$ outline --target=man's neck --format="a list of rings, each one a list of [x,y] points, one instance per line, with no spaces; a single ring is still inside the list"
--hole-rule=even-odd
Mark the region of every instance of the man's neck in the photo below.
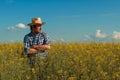
[[[36,35],[40,33],[41,32],[35,33],[37,32],[33,32],[31,31],[32,34]]]

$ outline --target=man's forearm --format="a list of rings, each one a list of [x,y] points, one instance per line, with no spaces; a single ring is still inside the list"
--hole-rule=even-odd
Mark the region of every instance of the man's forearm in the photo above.
[[[48,45],[35,45],[37,46],[33,46],[32,48],[37,49],[39,51],[49,50],[50,48],[50,46]]]

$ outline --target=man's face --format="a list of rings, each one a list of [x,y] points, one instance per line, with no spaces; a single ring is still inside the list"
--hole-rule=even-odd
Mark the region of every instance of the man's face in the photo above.
[[[40,24],[31,26],[32,28],[32,32],[36,34],[40,32],[42,28],[42,24]]]

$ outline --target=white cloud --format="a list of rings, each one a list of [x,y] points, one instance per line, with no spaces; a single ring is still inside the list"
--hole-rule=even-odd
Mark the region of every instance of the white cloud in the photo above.
[[[96,34],[94,35],[89,35],[91,34],[87,35],[88,34],[84,35],[85,39],[84,40],[90,41],[91,40],[95,40],[95,41],[99,40],[106,41],[114,41],[112,40],[119,41],[120,39],[120,32],[116,31],[115,30],[112,34],[110,33],[108,34],[102,33],[102,31],[98,29],[97,31],[96,29]]]
[[[96,37],[101,38],[106,38],[107,35],[105,33],[101,33],[101,30],[96,30]]]
[[[22,23],[20,23],[15,26],[18,28],[25,29],[27,27]]]
[[[85,38],[90,39],[92,38],[88,35],[84,35]]]
[[[23,29],[28,28],[24,25],[26,24],[20,23],[16,25],[11,27],[8,27],[7,30],[14,30],[19,29]]]
[[[15,27],[11,26],[13,27],[9,27],[6,29],[11,30],[15,30]]]
[[[120,32],[114,31],[113,34],[113,39],[120,39]]]

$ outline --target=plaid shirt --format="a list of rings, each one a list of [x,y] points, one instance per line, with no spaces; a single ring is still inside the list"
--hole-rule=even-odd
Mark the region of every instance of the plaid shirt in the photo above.
[[[30,33],[26,35],[25,34],[24,41],[24,51],[27,53],[30,47],[34,45],[44,45],[45,44],[50,45],[50,43],[49,38],[47,34],[43,32],[39,32],[41,33],[35,35],[35,34]]]

